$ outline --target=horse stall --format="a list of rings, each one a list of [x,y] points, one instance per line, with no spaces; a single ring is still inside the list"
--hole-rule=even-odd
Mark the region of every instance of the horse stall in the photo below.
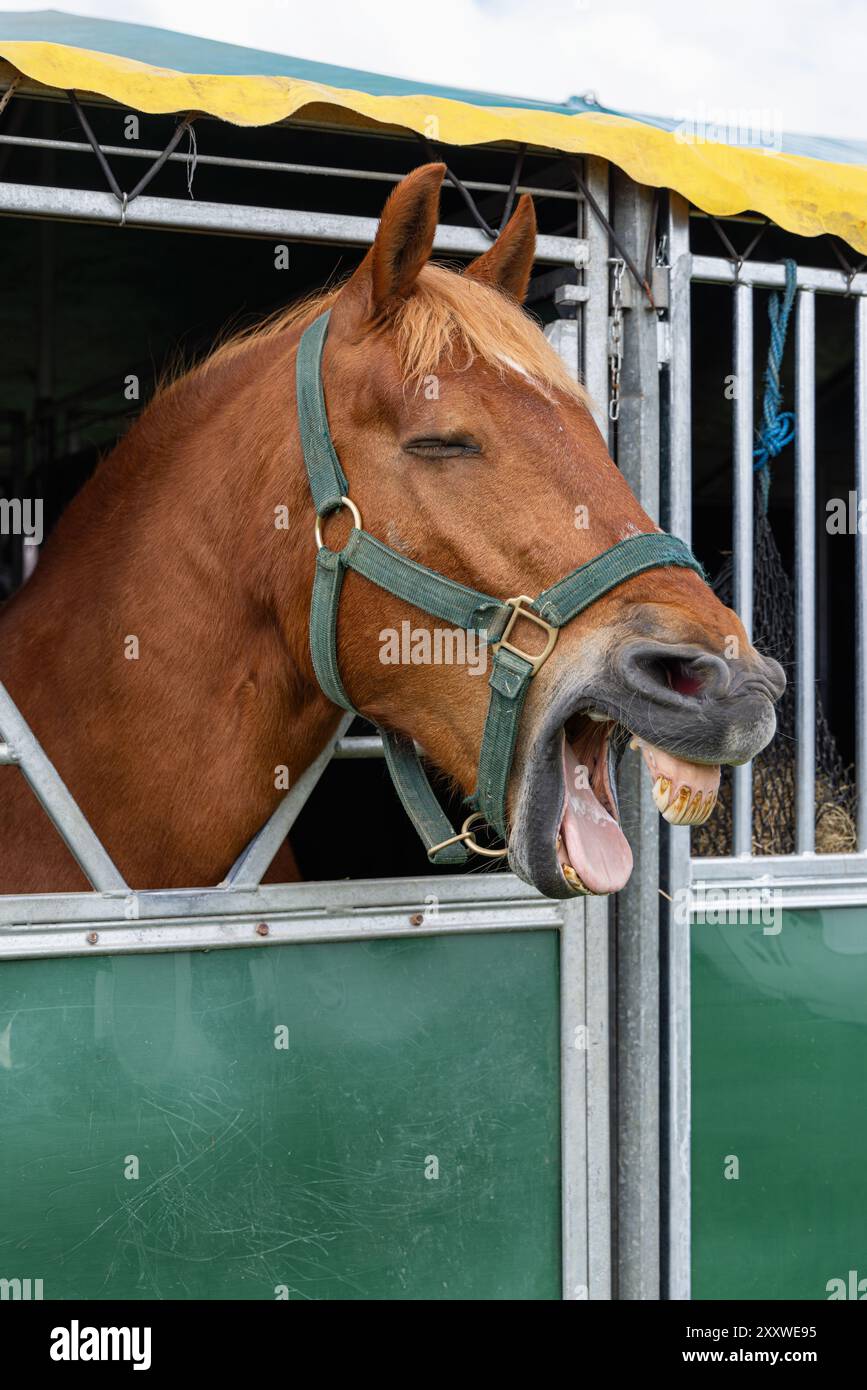
[[[0,896],[1,1296],[70,1299],[546,1299],[827,1298],[826,1283],[856,1267],[864,1236],[861,1169],[867,821],[854,793],[867,769],[864,697],[865,533],[827,530],[825,499],[860,496],[867,476],[867,286],[862,171],[845,149],[740,150],[716,180],[711,148],[580,99],[549,105],[436,89],[162,32],[56,14],[2,17],[0,51],[0,162],[5,328],[0,346],[0,484],[4,508],[0,592],[9,598],[39,565],[24,499],[41,499],[45,532],[178,363],[355,269],[373,240],[386,194],[417,165],[443,159],[448,169],[433,252],[457,266],[489,250],[521,194],[532,194],[540,227],[527,305],[575,379],[583,378],[611,454],[649,516],[693,547],[711,579],[791,678],[780,720],[787,739],[724,779],[718,819],[693,831],[661,820],[637,757],[625,756],[619,776],[622,813],[636,868],[616,897],[545,898],[494,858],[472,873],[432,865],[394,795],[378,730],[350,713],[219,884],[139,889],[127,882],[86,817],[28,724],[28,697],[0,686],[0,783],[23,777],[93,887],[91,891]],[[774,305],[779,391],[766,418],[758,413]],[[302,881],[265,882],[289,836]],[[756,426],[764,418],[773,470],[755,468]],[[460,797],[439,788],[452,823],[462,821]],[[782,407],[796,414],[794,441],[786,445]],[[826,181],[806,199],[817,160]]]

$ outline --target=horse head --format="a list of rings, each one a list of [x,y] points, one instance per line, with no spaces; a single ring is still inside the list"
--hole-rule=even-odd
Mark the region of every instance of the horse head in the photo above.
[[[579,386],[522,307],[534,257],[536,226],[532,201],[524,196],[496,243],[462,274],[430,263],[444,166],[418,168],[395,189],[385,207],[373,246],[355,273],[330,300],[331,312],[321,370],[330,436],[367,531],[399,554],[473,589],[495,596],[536,595],[626,538],[659,532],[612,461]],[[659,811],[672,824],[700,824],[714,809],[722,764],[744,764],[765,746],[775,733],[774,703],[786,684],[780,667],[754,650],[738,618],[692,569],[659,566],[625,579],[562,628],[525,701],[507,793],[510,865],[549,897],[617,891],[629,877],[633,858],[619,824],[615,766],[627,743],[641,750]],[[454,644],[435,619],[357,574],[348,573],[341,596],[336,647],[342,684],[354,707],[383,727],[406,734],[468,797],[474,792],[489,698],[485,652]],[[531,654],[547,635],[519,611],[509,639]],[[325,518],[324,543],[337,550],[347,537],[346,512]]]

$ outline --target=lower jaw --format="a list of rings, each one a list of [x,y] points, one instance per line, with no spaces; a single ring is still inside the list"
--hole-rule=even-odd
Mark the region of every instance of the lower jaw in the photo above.
[[[586,717],[569,738],[563,729],[561,757],[564,789],[562,811],[556,841],[557,867],[562,887],[570,894],[604,895],[619,891],[628,881],[634,864],[631,849],[620,826],[614,775],[614,738],[626,742],[631,736],[613,723],[596,720],[598,732],[588,729]],[[630,747],[639,750],[652,780],[654,802],[665,820],[674,825],[697,825],[703,823],[714,809],[719,784],[720,768],[687,762],[632,736]]]

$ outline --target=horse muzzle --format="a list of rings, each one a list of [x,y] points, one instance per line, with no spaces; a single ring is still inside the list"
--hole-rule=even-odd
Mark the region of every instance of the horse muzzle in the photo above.
[[[628,640],[609,653],[598,676],[588,681],[566,673],[528,737],[528,750],[518,776],[513,806],[509,856],[512,869],[547,896],[566,899],[576,893],[606,894],[622,889],[632,872],[632,852],[621,827],[617,790],[617,766],[630,747],[644,759],[657,809],[670,824],[699,825],[712,814],[717,798],[721,764],[742,764],[753,758],[774,736],[776,721],[773,705],[785,688],[785,676],[777,663],[752,651],[746,659],[726,660],[693,645]]]

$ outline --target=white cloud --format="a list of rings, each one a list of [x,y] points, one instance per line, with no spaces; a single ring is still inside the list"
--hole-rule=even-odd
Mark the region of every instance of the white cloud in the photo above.
[[[713,107],[778,111],[784,130],[863,138],[864,55],[867,50],[867,4],[862,0],[696,0],[423,0],[321,0],[313,5],[294,0],[245,0],[241,5],[202,0],[91,0],[82,10],[94,16],[147,24],[320,61],[450,85],[556,100],[592,89],[606,105],[629,111],[673,116]],[[46,0],[13,0],[14,9],[40,9]]]

